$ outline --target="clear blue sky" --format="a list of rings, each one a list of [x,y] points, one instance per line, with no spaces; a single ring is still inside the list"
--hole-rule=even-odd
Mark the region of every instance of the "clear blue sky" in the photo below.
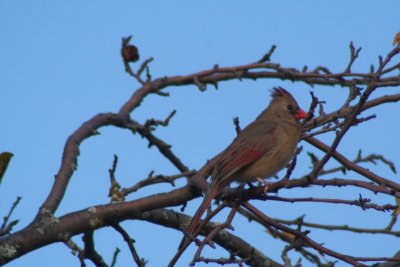
[[[368,71],[371,63],[377,64],[378,55],[385,55],[392,47],[393,36],[400,30],[399,1],[250,1],[112,1],[21,1],[1,0],[0,5],[0,110],[1,118],[0,151],[11,151],[15,155],[0,187],[0,212],[2,217],[18,195],[24,198],[12,217],[20,219],[17,230],[30,222],[47,195],[60,165],[63,147],[67,137],[85,121],[100,112],[116,112],[138,87],[138,83],[125,74],[119,51],[122,37],[130,35],[140,50],[141,59],[155,57],[150,70],[154,78],[169,75],[183,75],[210,68],[215,64],[230,66],[255,62],[275,43],[278,47],[272,59],[286,66],[301,68],[304,64],[311,68],[321,65],[339,72],[346,67],[349,56],[348,46],[350,41],[363,48],[360,58],[353,68],[357,71]],[[268,89],[279,85],[288,88],[296,97],[301,106],[307,109],[309,102],[309,86],[275,80],[253,81],[221,83],[218,92],[212,88],[202,94],[192,86],[167,89],[172,97],[150,96],[131,117],[143,123],[147,118],[164,119],[174,108],[178,111],[169,128],[157,130],[156,134],[165,139],[190,168],[199,168],[208,159],[223,149],[235,135],[231,119],[238,115],[243,125],[253,120],[269,101]],[[145,177],[151,170],[166,175],[178,172],[152,148],[148,151],[146,141],[123,130],[114,128],[101,128],[101,134],[82,143],[78,170],[74,175],[57,215],[108,202],[109,171],[114,153],[120,157],[117,176],[123,186],[128,186]],[[378,119],[352,129],[338,150],[352,158],[360,147],[365,153],[382,152],[390,159],[399,164],[400,131],[397,124],[399,104],[377,109]],[[307,212],[308,219],[324,223],[336,223],[372,227],[384,227],[391,216],[370,211],[362,212],[356,208],[332,206],[321,208],[315,204],[296,205],[271,202],[258,204],[268,215],[292,219]],[[141,222],[129,222],[124,225],[136,242],[140,255],[149,260],[148,266],[161,266],[173,256],[182,234],[178,232]],[[314,231],[312,237],[338,251],[361,256],[391,256],[400,246],[399,239]],[[79,262],[63,244],[56,244],[41,249],[13,262],[8,266],[55,266],[62,262],[63,266],[78,266]],[[278,261],[281,247],[257,225],[238,219],[234,223],[237,234],[255,241],[256,246]],[[116,245],[122,249],[118,266],[127,266],[131,261],[129,253],[121,238],[111,230],[105,229],[96,232],[97,247],[109,263]],[[317,188],[282,193],[288,196],[303,196],[357,198],[360,191],[328,190]],[[315,87],[315,93],[327,102],[326,111],[332,111],[341,104],[347,92],[341,88]],[[311,167],[308,159],[303,155],[295,174],[304,174]],[[170,188],[166,186],[151,187],[129,197],[130,199]],[[399,179],[383,166],[369,166],[373,170],[390,179]],[[186,253],[180,264],[187,263],[194,249]],[[374,95],[393,93],[399,89],[386,89]],[[195,201],[188,206],[188,212],[193,212],[199,201]],[[333,161],[327,166],[336,166]],[[389,199],[380,199],[385,204]]]

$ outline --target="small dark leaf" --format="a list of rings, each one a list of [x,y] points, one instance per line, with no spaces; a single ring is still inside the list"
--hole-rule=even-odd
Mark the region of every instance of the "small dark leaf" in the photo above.
[[[6,171],[10,161],[13,156],[13,154],[9,152],[4,152],[0,154],[0,185],[2,180],[2,179]]]

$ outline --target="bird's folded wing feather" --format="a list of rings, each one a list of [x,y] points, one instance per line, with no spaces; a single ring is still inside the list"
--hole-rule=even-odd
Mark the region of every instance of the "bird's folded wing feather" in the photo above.
[[[215,174],[221,181],[231,176],[242,168],[254,162],[263,156],[273,151],[276,146],[276,137],[272,134],[275,129],[275,125],[270,125],[265,127],[262,132],[253,133],[259,136],[255,138],[242,138],[244,132],[250,133],[254,131],[260,131],[255,127],[251,127],[254,125],[250,125],[243,130],[242,134],[238,136],[226,150],[222,152],[219,157],[217,170]]]

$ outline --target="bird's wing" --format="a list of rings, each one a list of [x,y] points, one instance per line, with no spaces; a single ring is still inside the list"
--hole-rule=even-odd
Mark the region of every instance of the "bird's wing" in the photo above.
[[[241,146],[236,149],[232,149],[232,151],[227,150],[227,155],[231,155],[230,159],[225,161],[224,158],[221,158],[221,163],[219,166],[218,175],[222,181],[223,180],[231,176],[242,168],[252,163],[263,156],[265,154],[260,150]]]
[[[221,153],[217,165],[217,170],[214,176],[218,176],[220,180],[225,180],[244,167],[254,162],[266,154],[272,152],[276,146],[276,138],[273,133],[277,125],[271,124],[269,125],[264,125],[261,130],[259,125],[250,125],[242,131],[226,150]],[[252,135],[252,139],[248,137]]]

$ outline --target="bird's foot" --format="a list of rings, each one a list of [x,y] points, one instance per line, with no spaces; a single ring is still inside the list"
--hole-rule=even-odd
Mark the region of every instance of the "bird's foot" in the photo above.
[[[265,195],[267,193],[269,186],[269,184],[266,180],[259,177],[255,178],[264,186],[263,194]]]

